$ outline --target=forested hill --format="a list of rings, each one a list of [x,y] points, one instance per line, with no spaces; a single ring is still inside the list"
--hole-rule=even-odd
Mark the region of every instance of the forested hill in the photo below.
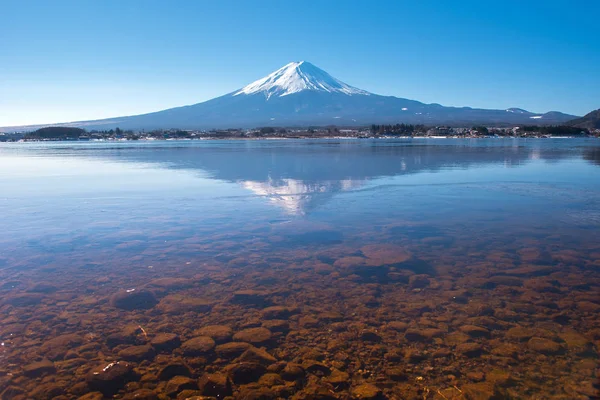
[[[573,126],[580,128],[591,129],[600,129],[600,109],[591,112],[580,118],[575,119],[568,122],[567,124]]]

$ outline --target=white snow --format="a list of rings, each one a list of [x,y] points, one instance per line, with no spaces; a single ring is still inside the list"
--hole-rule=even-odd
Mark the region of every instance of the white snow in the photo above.
[[[504,110],[507,112],[513,113],[522,114],[528,113],[528,111],[522,109],[516,108],[511,108]]]
[[[250,84],[233,94],[233,96],[244,94],[250,94],[263,93],[268,99],[273,96],[281,97],[306,90],[342,93],[348,95],[370,95],[370,93],[346,84],[310,63],[305,61],[290,63],[267,76]]]
[[[529,118],[533,119],[541,119],[544,117],[542,116],[533,116]]]

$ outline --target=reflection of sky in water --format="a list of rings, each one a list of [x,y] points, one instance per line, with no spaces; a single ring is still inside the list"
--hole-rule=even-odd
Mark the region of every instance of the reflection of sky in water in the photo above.
[[[290,231],[307,224],[325,223],[328,229],[344,232],[348,241],[354,234],[396,221],[426,223],[445,229],[497,230],[503,234],[522,225],[548,228],[598,226],[600,170],[597,165],[598,140],[528,140],[422,141],[284,141],[180,142],[147,143],[5,144],[0,146],[0,211],[3,217],[0,227],[0,249],[6,254],[112,251],[122,246],[132,253],[154,245],[157,251],[178,241],[196,238],[198,243],[211,243],[217,240],[250,241],[286,221],[291,222]],[[125,245],[139,242],[138,247]]]

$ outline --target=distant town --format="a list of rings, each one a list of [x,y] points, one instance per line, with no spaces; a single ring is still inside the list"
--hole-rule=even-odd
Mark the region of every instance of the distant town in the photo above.
[[[514,138],[590,137],[600,137],[600,129],[588,129],[569,126],[543,126],[493,127],[478,126],[467,128],[461,128],[445,126],[428,127],[423,125],[395,124],[393,125],[373,125],[366,127],[339,127],[335,126],[300,128],[266,127],[251,129],[229,129],[199,130],[165,129],[146,131],[123,130],[119,128],[107,130],[85,130],[80,128],[55,126],[42,128],[31,132],[0,133],[0,142],[55,141],[126,141],[149,140],[198,140],[221,139],[289,139],[320,138],[483,138],[499,137]]]

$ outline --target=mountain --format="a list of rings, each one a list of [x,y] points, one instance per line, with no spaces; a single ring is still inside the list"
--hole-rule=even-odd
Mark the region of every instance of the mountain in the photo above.
[[[567,122],[568,125],[573,126],[580,128],[591,129],[600,129],[600,109],[593,111],[580,118],[575,119]]]
[[[390,96],[382,96],[348,85],[308,62],[302,61],[288,64],[265,77],[229,94],[201,103],[146,114],[100,120],[76,122],[58,125],[81,127],[88,129],[108,129],[118,127],[122,129],[144,129],[167,128],[194,129],[272,126],[344,125],[366,125],[374,123],[404,123],[434,125],[471,126],[476,124],[495,125],[540,124],[558,124],[575,118],[575,116],[554,112],[539,114],[516,108],[504,110],[492,110],[463,107],[447,107],[437,104],[426,104],[418,101]]]

